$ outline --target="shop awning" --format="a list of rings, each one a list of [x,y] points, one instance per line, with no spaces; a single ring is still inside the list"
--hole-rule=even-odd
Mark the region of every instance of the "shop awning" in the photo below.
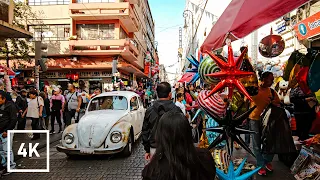
[[[203,52],[217,49],[225,45],[225,41],[228,37],[232,41],[245,37],[245,36],[264,25],[273,21],[288,13],[298,7],[309,1],[310,0],[232,0],[221,16],[213,27],[211,31],[201,47],[201,51]]]
[[[185,73],[182,77],[178,82],[184,83],[185,82],[190,82],[193,77],[195,74],[196,73]]]

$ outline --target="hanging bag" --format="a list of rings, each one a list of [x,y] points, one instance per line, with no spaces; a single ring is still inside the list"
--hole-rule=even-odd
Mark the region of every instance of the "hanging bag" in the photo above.
[[[262,140],[262,152],[265,154],[282,154],[287,153],[296,152],[296,150],[292,137],[291,130],[288,117],[286,112],[285,109],[273,105],[272,102],[275,96],[275,91],[271,89],[271,90],[272,95],[271,102],[266,109],[265,113],[262,116]]]

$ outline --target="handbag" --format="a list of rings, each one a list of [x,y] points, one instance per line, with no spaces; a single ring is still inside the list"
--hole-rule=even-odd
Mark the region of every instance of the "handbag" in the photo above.
[[[75,95],[73,94],[77,92],[75,92],[70,96],[69,100],[65,103],[64,110],[64,112],[67,112],[68,110],[68,104],[70,100],[71,100],[73,95]]]

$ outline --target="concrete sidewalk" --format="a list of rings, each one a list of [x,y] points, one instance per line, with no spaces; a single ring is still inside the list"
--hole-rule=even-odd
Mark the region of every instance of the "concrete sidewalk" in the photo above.
[[[290,169],[289,167],[288,167],[282,162],[278,159],[278,155],[275,155],[273,161],[272,160],[272,164],[274,171],[272,172],[267,172],[267,176],[259,176],[258,174],[254,175],[255,176],[251,179],[258,180],[295,180],[294,176],[291,174]],[[233,158],[236,159],[248,157],[247,161],[248,162],[255,165],[256,164],[256,160],[255,157],[251,156],[247,151],[242,148],[238,150],[234,149],[233,154]],[[252,145],[251,143],[250,148],[253,151]]]

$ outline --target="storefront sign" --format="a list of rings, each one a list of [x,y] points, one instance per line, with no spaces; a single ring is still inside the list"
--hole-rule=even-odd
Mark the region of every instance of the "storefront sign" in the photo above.
[[[320,33],[320,12],[317,13],[309,17],[304,20],[297,23],[294,27],[296,33],[299,40],[303,40],[317,35]]]
[[[279,34],[285,31],[286,29],[286,22],[281,22],[277,27],[276,32],[277,30],[278,35]]]

